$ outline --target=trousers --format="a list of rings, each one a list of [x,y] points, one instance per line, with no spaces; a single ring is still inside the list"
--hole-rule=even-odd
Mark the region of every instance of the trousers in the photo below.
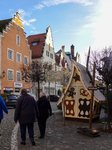
[[[40,133],[41,136],[44,137],[46,128],[46,120],[48,119],[38,119],[38,122]]]
[[[28,128],[29,138],[31,138],[29,139],[34,138],[34,123],[28,123],[26,124],[20,124],[20,128],[21,136],[22,141],[26,141],[26,128]]]

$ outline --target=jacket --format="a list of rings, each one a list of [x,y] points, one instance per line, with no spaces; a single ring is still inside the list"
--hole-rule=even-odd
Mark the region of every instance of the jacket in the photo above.
[[[15,109],[14,120],[16,123],[19,119],[19,123],[21,124],[34,123],[38,117],[39,114],[38,109],[36,102],[34,98],[28,94],[26,94],[21,96],[20,96],[17,101],[16,107]]]
[[[3,119],[4,115],[3,117],[3,110],[7,115],[8,113],[8,111],[4,101],[2,97],[0,95],[0,120]]]
[[[49,117],[49,114],[51,116],[52,115],[52,111],[51,106],[49,100],[45,97],[47,96],[43,96],[40,98],[39,99],[37,102],[37,104],[39,111],[39,115],[40,113],[39,119],[45,119]]]

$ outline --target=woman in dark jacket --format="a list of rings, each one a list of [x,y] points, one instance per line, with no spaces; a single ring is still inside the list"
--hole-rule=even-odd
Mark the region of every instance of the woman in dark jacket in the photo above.
[[[38,138],[44,138],[45,135],[46,123],[47,118],[52,115],[52,111],[51,106],[49,101],[46,97],[44,93],[40,93],[40,97],[38,101],[37,100],[37,104],[39,111],[40,116],[38,118],[38,122],[40,133],[40,137]]]
[[[34,138],[34,123],[38,117],[38,108],[36,102],[34,98],[28,94],[27,95],[27,91],[26,89],[22,89],[21,94],[22,95],[17,101],[17,102],[15,110],[15,114],[14,119],[16,123],[19,119],[20,126],[21,136],[22,141],[21,144],[25,145],[26,143],[25,144],[26,138],[26,126],[28,129],[29,137],[31,141],[32,145],[35,145]]]

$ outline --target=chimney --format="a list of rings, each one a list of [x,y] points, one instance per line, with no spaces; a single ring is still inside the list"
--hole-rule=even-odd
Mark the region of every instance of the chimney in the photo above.
[[[62,46],[62,50],[64,53],[65,47],[65,46]]]
[[[73,57],[74,59],[74,45],[72,43],[71,48],[72,59]]]

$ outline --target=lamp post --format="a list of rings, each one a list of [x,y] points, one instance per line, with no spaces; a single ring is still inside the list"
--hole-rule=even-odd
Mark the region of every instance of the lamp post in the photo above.
[[[1,78],[5,77],[6,73],[7,72],[3,71],[1,76],[0,77]]]

